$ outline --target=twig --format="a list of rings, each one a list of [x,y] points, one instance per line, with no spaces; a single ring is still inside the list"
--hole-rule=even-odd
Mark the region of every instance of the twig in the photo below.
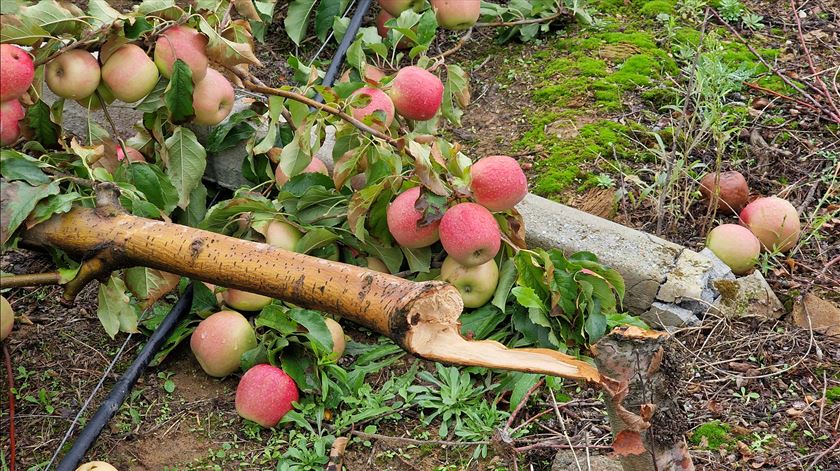
[[[14,382],[14,377],[11,363],[11,359],[6,341],[2,341],[2,347],[5,363],[8,385],[9,411],[9,433],[10,455],[10,471],[15,471],[16,463],[16,446],[15,421]]]
[[[109,113],[107,104],[97,89],[94,93],[99,101],[102,108],[103,113],[105,117],[112,129],[112,131],[117,142],[123,153],[124,158],[128,161],[128,153],[123,140],[120,136],[117,128]]]
[[[474,23],[474,27],[507,27],[540,23],[552,21],[562,16],[571,14],[570,12],[564,8],[555,14],[548,17],[526,19],[507,22]]]
[[[571,445],[567,443],[561,443],[557,441],[545,441],[543,442],[535,443],[530,445],[514,448],[517,453],[521,453],[536,449],[544,448],[559,449],[572,449],[570,450],[583,449],[612,450],[612,445],[588,445],[584,446],[580,445]]]
[[[60,284],[61,275],[57,272],[51,272],[49,273],[23,274],[19,275],[6,275],[0,276],[0,289],[26,287],[52,285]]]
[[[339,437],[334,440],[331,448],[329,458],[329,462],[326,467],[326,471],[341,471],[343,466],[343,459],[346,447],[349,441],[348,437]]]
[[[838,438],[832,445],[817,456],[807,469],[806,471],[808,471],[814,468],[820,460],[830,453],[834,448],[837,448],[840,443],[840,438]]]
[[[113,23],[108,23],[97,29],[89,31],[80,38],[63,46],[43,59],[38,60],[33,63],[35,68],[47,63],[59,55],[86,45],[99,42],[101,38],[95,40],[91,40],[95,37],[109,30],[113,27]]]
[[[816,111],[820,111],[818,108],[802,100],[792,97],[761,86],[756,83],[750,82],[743,82],[744,85],[750,88],[764,92],[780,98],[794,102],[800,105]]]
[[[539,388],[544,384],[544,379],[541,379],[529,389],[522,398],[519,403],[516,407],[507,421],[506,428],[510,428],[518,414],[527,402],[530,396]]]
[[[552,389],[548,388],[552,402],[553,407],[557,417],[560,422],[563,434],[566,440],[568,445],[572,452],[578,471],[582,471],[579,460],[570,439],[565,426],[565,422],[559,409]]]
[[[472,28],[470,28],[459,40],[454,46],[447,50],[434,57],[433,61],[437,63],[428,70],[433,71],[439,67],[442,62],[442,60],[458,51],[468,42],[471,37],[472,33]]]
[[[834,102],[832,97],[825,84],[821,79],[820,74],[817,70],[809,49],[804,38],[801,21],[798,14],[798,9],[795,0],[790,0],[794,18],[797,26],[798,34],[803,50],[803,52],[809,64],[810,69],[814,75],[814,79],[818,86],[822,88],[822,93],[828,101],[836,116],[840,117],[840,111]]]
[[[369,440],[373,439],[387,441],[400,442],[415,445],[430,445],[453,446],[476,446],[489,444],[490,442],[486,440],[482,441],[476,441],[464,442],[441,440],[422,440],[405,437],[399,437],[382,435],[374,433],[367,433],[354,430],[349,433],[351,434]]]

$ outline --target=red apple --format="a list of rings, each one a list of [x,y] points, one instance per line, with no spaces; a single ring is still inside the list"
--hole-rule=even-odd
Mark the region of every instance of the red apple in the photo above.
[[[352,108],[352,116],[360,121],[378,111],[382,111],[385,115],[385,121],[382,123],[377,122],[377,125],[387,128],[393,122],[394,112],[394,105],[390,98],[386,93],[379,89],[371,87],[364,87],[352,93],[352,97],[356,97],[363,95],[369,97],[369,103],[363,107],[359,108]]]
[[[190,341],[191,350],[204,371],[210,376],[222,377],[233,373],[240,369],[240,358],[243,353],[256,347],[257,343],[254,331],[247,319],[238,312],[230,311],[220,311],[201,321],[192,335]]]
[[[392,16],[397,17],[405,10],[412,9],[419,13],[423,8],[425,4],[425,0],[379,0],[379,3],[382,9],[386,11]]]
[[[18,99],[14,98],[7,101],[0,103],[0,146],[6,146],[14,144],[20,138],[21,134],[20,122],[25,116],[25,111]]]
[[[408,119],[417,120],[428,120],[434,117],[440,108],[442,101],[444,86],[439,78],[426,70],[416,66],[407,66],[398,71],[392,83],[390,94],[397,112]]]
[[[478,160],[471,168],[471,189],[476,202],[492,211],[504,211],[512,208],[522,200],[528,192],[526,176],[515,159],[505,156],[490,156]]]
[[[711,202],[712,197],[716,189],[718,190],[718,210],[732,214],[737,214],[749,201],[749,189],[746,181],[744,177],[740,172],[734,171],[727,171],[719,174],[719,178],[717,186],[715,185],[716,173],[710,173],[704,176],[700,181],[700,192],[707,202]]]
[[[202,125],[216,125],[225,119],[231,112],[234,102],[234,92],[232,84],[220,73],[214,69],[208,67],[204,79],[197,83],[194,88],[193,95],[193,105],[195,113],[194,123]]]
[[[208,59],[206,54],[207,38],[195,29],[185,26],[177,25],[163,32],[158,38],[155,44],[154,61],[163,76],[167,78],[171,78],[172,68],[176,59],[180,59],[188,65],[192,73],[193,83],[200,83],[204,78],[208,69]]]
[[[745,275],[751,273],[761,251],[760,242],[748,228],[734,224],[723,224],[710,231],[707,237],[706,246],[737,275]]]
[[[134,44],[128,44],[113,52],[102,67],[102,79],[111,91],[114,97],[126,103],[133,103],[147,96],[157,84],[159,73],[155,64],[146,54],[144,50]]]
[[[380,82],[385,76],[384,72],[383,72],[378,68],[374,66],[369,64],[365,64],[364,71],[364,75],[361,80],[365,81]],[[351,69],[347,69],[341,76],[338,83],[345,83],[350,81]]]
[[[235,406],[238,414],[245,419],[250,420],[266,428],[274,427],[286,413],[293,408],[292,403],[299,400],[299,393],[297,387],[292,378],[279,368],[266,364],[259,364],[248,370],[242,377],[236,390]]]
[[[45,80],[50,89],[58,96],[76,100],[85,98],[93,94],[100,82],[101,74],[100,64],[90,52],[80,49],[74,49],[64,53],[53,59],[46,65],[45,74]]]
[[[419,248],[431,245],[440,239],[439,228],[440,222],[436,221],[424,227],[418,227],[418,221],[422,218],[422,214],[415,208],[415,204],[420,196],[420,187],[414,187],[400,194],[389,206],[386,211],[386,218],[389,231],[399,245],[408,248]]]
[[[325,175],[329,175],[329,172],[324,162],[316,157],[313,157],[309,164],[307,166],[301,173],[321,173]],[[277,165],[275,172],[275,177],[278,187],[284,185],[289,179],[282,170],[281,166]]]
[[[127,160],[130,162],[145,162],[145,157],[140,151],[135,148],[126,145]],[[117,145],[116,153],[116,157],[118,161],[122,161],[126,159],[126,155],[123,151],[121,146]]]
[[[5,102],[19,97],[26,93],[34,78],[34,64],[31,57],[26,51],[15,45],[9,44],[0,44],[0,102]]]
[[[781,252],[787,252],[795,246],[799,238],[801,229],[798,213],[791,203],[783,199],[774,196],[760,198],[748,204],[740,213],[741,222],[760,240],[763,247],[767,250],[777,250]]]
[[[440,239],[444,249],[458,263],[467,267],[474,267],[482,264],[494,258],[500,249],[501,243],[501,234],[498,224],[492,214],[484,207],[475,203],[460,203],[448,209],[445,213],[440,223]]]
[[[470,28],[476,23],[480,15],[480,0],[431,0],[431,4],[436,16],[437,22],[442,28],[454,30],[461,30]]]

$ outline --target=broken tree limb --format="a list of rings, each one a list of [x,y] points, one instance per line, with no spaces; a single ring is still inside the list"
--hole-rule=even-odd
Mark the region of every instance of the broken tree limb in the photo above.
[[[674,352],[668,349],[670,336],[664,332],[643,330],[633,326],[616,328],[592,347],[599,373],[617,382],[619,386],[605,388],[610,398],[606,401],[612,432],[615,438],[613,448],[620,457],[624,471],[694,471],[694,466],[686,445],[684,435],[688,428],[684,412],[676,401],[679,396],[676,385],[681,373],[674,359]]]
[[[601,383],[601,376],[593,365],[549,349],[509,349],[494,341],[468,341],[460,335],[458,320],[464,306],[456,288],[443,282],[433,281],[418,283],[352,265],[334,262],[284,250],[262,243],[248,241],[176,224],[137,217],[126,213],[118,206],[115,189],[99,186],[96,209],[77,207],[23,232],[22,244],[36,248],[56,247],[85,260],[107,259],[96,263],[103,270],[89,270],[87,280],[119,267],[145,266],[230,288],[240,289],[284,300],[308,308],[334,313],[391,338],[409,352],[426,359],[447,363],[546,374],[595,383]],[[79,288],[72,281],[70,295]]]

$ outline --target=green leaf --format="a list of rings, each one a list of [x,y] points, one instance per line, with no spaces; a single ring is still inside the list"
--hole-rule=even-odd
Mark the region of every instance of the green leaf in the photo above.
[[[132,267],[124,271],[126,287],[140,300],[143,301],[145,307],[152,305],[159,299],[177,287],[180,277],[176,275],[145,267]]]
[[[315,20],[315,29],[316,35],[322,42],[325,41],[328,34],[332,26],[334,18],[341,16],[341,0],[320,0]]]
[[[215,205],[208,210],[204,219],[197,227],[201,229],[217,232],[221,232],[229,222],[232,217],[245,212],[262,212],[273,213],[277,211],[269,200],[259,195],[247,195],[247,197],[243,196],[238,196],[232,199],[223,201]]]
[[[165,143],[169,158],[166,172],[178,192],[179,197],[178,206],[183,209],[188,206],[191,192],[200,184],[206,165],[206,153],[193,132],[185,127],[177,126],[170,137],[166,139]]]
[[[327,327],[322,314],[317,311],[302,309],[291,309],[288,316],[307,330],[307,336],[311,341],[315,341],[323,350],[327,352],[332,351],[333,347],[333,342],[331,332]]]
[[[119,331],[130,333],[138,332],[137,327],[138,316],[137,312],[133,306],[129,297],[126,293],[126,287],[122,279],[113,274],[109,279],[107,283],[100,284],[98,298],[98,304],[97,315],[107,334],[113,339]]]
[[[517,275],[516,267],[513,259],[506,259],[502,265],[500,272],[499,279],[491,304],[496,307],[504,313],[506,306],[508,297],[516,281]]]
[[[308,24],[308,20],[318,0],[294,0],[289,4],[286,17],[284,20],[284,27],[287,34],[298,47],[305,36]]]
[[[123,16],[120,12],[110,6],[106,0],[89,0],[88,5],[88,14],[96,20],[91,22],[93,27],[101,27],[102,25],[111,23]]]
[[[462,313],[459,319],[461,326],[462,335],[468,335],[472,334],[476,339],[485,339],[499,331],[499,325],[508,320],[504,313],[494,306],[490,304],[486,304],[480,308]]]
[[[334,242],[340,238],[337,235],[328,229],[319,227],[310,230],[296,243],[295,252],[302,253],[309,253],[316,249],[324,247]]]
[[[203,185],[199,185],[194,188],[190,195],[190,203],[179,219],[179,223],[192,227],[195,227],[205,218],[207,210],[207,188]]]
[[[235,113],[222,123],[213,128],[208,139],[206,150],[211,153],[217,153],[235,147],[255,134],[255,128],[246,121],[257,116],[256,112],[250,109],[246,109]]]
[[[522,400],[527,392],[540,380],[541,376],[537,374],[517,373],[511,373],[518,377],[515,382],[511,392],[509,403],[509,411],[512,413]]]
[[[36,18],[19,14],[15,15],[4,13],[2,17],[2,27],[0,27],[0,42],[17,44],[25,46],[30,46],[43,39],[50,37],[50,33],[40,26]],[[7,1],[0,2],[4,11],[7,7]]]
[[[643,320],[636,316],[631,315],[627,313],[611,313],[606,315],[607,325],[607,329],[610,330],[616,327],[627,325],[632,325],[644,329],[648,329],[650,328]]]
[[[52,179],[40,169],[47,165],[25,154],[9,149],[3,149],[0,153],[0,173],[8,181],[23,180],[31,185],[35,186],[49,183]]]
[[[414,272],[425,273],[429,271],[431,262],[431,247],[425,247],[413,249],[402,247],[401,248],[409,265],[409,269]]]
[[[148,21],[145,17],[142,16],[131,17],[123,24],[123,29],[126,39],[133,40],[137,39],[143,34],[154,29],[154,25]]]
[[[126,172],[128,173],[129,180],[139,191],[143,193],[147,200],[162,210],[167,214],[171,213],[177,205],[179,199],[177,190],[170,180],[168,176],[161,171],[157,166],[143,163],[135,163],[127,166]]]
[[[41,199],[59,193],[60,188],[57,182],[35,186],[30,185],[21,181],[9,182],[3,181],[0,185],[0,245],[5,246],[15,231],[33,210]]]
[[[55,123],[51,119],[50,107],[42,101],[39,101],[27,109],[26,116],[26,121],[33,134],[33,139],[42,145],[47,148],[53,148],[57,146],[58,140],[60,133],[60,127]]]
[[[193,106],[193,86],[191,69],[182,59],[177,59],[174,63],[171,77],[164,93],[164,101],[169,112],[170,120],[175,124],[180,124],[185,122],[191,118],[195,113]]]
[[[460,127],[460,122],[463,112],[459,106],[456,97],[467,90],[469,86],[469,81],[464,70],[459,65],[447,65],[447,77],[444,89],[444,93],[441,110],[442,114],[447,120]]]
[[[546,310],[544,303],[531,287],[518,286],[510,290],[515,297],[518,303],[524,307],[538,309],[544,311]]]
[[[89,25],[80,18],[76,18],[76,13],[55,0],[42,0],[32,6],[22,7],[20,17],[34,18],[39,25],[53,35],[70,34],[74,34]]]
[[[607,320],[605,315],[600,312],[593,313],[586,316],[585,325],[585,330],[588,336],[589,343],[594,343],[605,334],[607,327]],[[597,304],[597,300],[593,301]]]
[[[27,219],[27,226],[31,227],[37,224],[44,222],[49,219],[54,215],[68,212],[72,207],[73,203],[77,201],[82,196],[78,193],[72,192],[50,196],[38,202],[38,203]]]
[[[169,83],[165,78],[161,78],[156,84],[152,91],[137,105],[135,107],[136,110],[146,113],[153,113],[167,104],[164,101],[164,93],[169,87]]]

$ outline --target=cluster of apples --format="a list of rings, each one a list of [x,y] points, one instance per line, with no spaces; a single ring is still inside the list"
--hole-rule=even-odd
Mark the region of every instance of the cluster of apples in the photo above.
[[[445,29],[456,30],[463,30],[472,27],[477,21],[480,15],[480,0],[430,0],[431,7],[435,13],[438,25]],[[376,19],[376,25],[380,36],[386,38],[390,29],[384,23],[399,16],[405,11],[410,9],[419,12],[426,8],[426,0],[379,0],[381,9]],[[407,49],[413,46],[412,42],[407,38],[403,38],[396,47],[400,49]]]
[[[20,99],[28,90],[34,78],[34,63],[28,52],[14,45],[8,44],[0,44],[0,146],[7,146],[13,144],[21,137],[22,131],[20,122],[25,116],[25,110]]]
[[[709,202],[714,194],[718,194],[718,210],[726,213],[739,214],[740,224],[724,224],[714,228],[707,236],[706,246],[737,275],[749,274],[753,269],[762,249],[769,251],[787,252],[795,246],[799,238],[801,230],[799,216],[794,206],[787,200],[773,196],[769,197],[762,197],[749,201],[749,188],[743,175],[735,170],[718,174],[710,173],[700,180],[700,192]]]
[[[440,220],[423,226],[419,225],[423,214],[415,207],[420,194],[420,187],[415,187],[401,193],[388,207],[386,213],[387,224],[390,232],[398,244],[407,248],[420,248],[429,246],[439,241],[447,254],[441,268],[441,279],[450,283],[458,289],[466,307],[473,308],[482,306],[492,298],[499,278],[499,271],[494,259],[501,247],[501,230],[491,211],[504,211],[512,208],[527,195],[527,178],[515,159],[505,156],[490,156],[478,160],[471,168],[471,189],[474,202],[459,202],[448,208]]]

